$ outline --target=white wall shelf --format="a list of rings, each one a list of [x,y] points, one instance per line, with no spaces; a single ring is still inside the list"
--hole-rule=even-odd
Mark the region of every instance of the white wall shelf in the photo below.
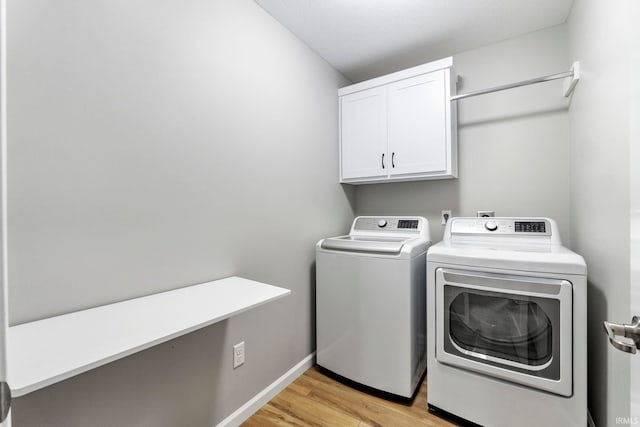
[[[21,396],[87,371],[228,318],[263,304],[291,294],[290,290],[237,277],[223,279],[111,304],[10,327],[8,333],[8,376],[13,396]]]

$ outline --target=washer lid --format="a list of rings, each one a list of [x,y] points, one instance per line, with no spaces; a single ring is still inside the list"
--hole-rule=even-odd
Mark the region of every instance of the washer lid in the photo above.
[[[343,236],[324,239],[321,244],[322,249],[326,249],[344,251],[377,253],[390,254],[399,254],[401,251],[407,239],[403,238],[389,238],[365,236]]]

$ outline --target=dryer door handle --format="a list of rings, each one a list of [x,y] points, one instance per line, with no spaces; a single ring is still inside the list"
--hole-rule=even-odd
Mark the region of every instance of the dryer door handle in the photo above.
[[[608,336],[611,344],[617,349],[628,353],[635,354],[640,347],[640,316],[633,316],[631,324],[621,324],[605,321],[603,323],[604,329]],[[634,344],[624,342],[616,338],[617,336],[629,338],[629,339],[633,340]]]

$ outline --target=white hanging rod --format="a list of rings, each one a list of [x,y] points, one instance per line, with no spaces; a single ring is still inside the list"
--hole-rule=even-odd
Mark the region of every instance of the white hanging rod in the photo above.
[[[558,73],[540,77],[494,87],[457,95],[450,97],[450,101],[455,101],[466,98],[519,87],[549,81],[560,79],[566,79],[564,86],[564,96],[566,97],[570,96],[580,78],[579,67],[579,62],[574,62],[570,70],[565,72]]]

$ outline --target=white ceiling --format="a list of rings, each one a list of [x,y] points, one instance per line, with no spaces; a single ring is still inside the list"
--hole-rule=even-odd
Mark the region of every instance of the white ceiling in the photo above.
[[[504,40],[512,37],[563,23],[569,15],[574,0],[254,0],[263,8],[352,81],[356,82],[423,63],[470,49]]]

